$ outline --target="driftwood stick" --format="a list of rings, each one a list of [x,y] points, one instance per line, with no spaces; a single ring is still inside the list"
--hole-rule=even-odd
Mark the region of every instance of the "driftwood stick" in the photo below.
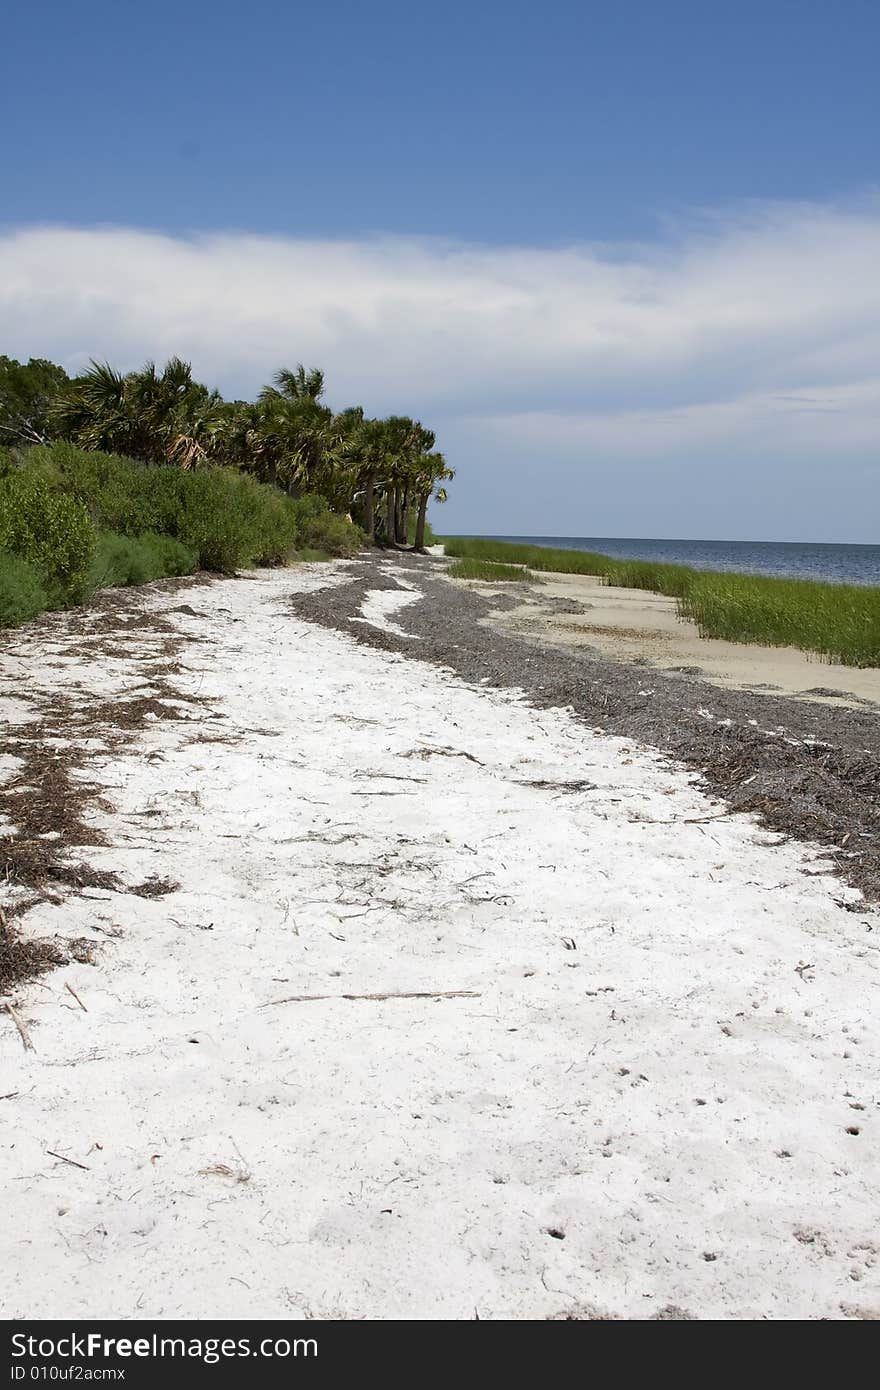
[[[471,998],[481,997],[480,993],[472,991],[456,991],[434,991],[388,992],[356,994],[346,993],[342,994],[290,996],[272,1001],[260,1006],[262,1008],[294,1002],[312,1002],[341,999],[346,1000],[379,1001],[394,999],[426,999]]]
[[[67,982],[65,982],[65,987],[75,1000],[83,1011],[88,1012],[88,1008],[87,1008],[74,988]]]
[[[12,1019],[19,1033],[25,1050],[28,1051],[36,1051],[29,1032],[26,1026],[10,1003],[6,1002],[5,1008]]]
[[[90,1171],[89,1166],[58,1153],[54,1151],[47,1150],[46,1153],[51,1156],[70,1165],[86,1171]]]

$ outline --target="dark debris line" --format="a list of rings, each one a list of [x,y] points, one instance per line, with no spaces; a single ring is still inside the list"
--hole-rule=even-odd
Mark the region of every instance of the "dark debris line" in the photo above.
[[[45,659],[45,650],[60,637],[66,638],[65,654],[72,654],[71,636],[80,638],[80,655],[86,664],[113,655],[132,656],[126,641],[133,633],[149,635],[164,659],[150,670],[143,664],[144,693],[107,700],[78,700],[60,690],[52,694],[30,695],[35,719],[0,730],[0,753],[19,762],[12,778],[0,787],[0,825],[0,993],[5,993],[24,980],[71,959],[89,959],[95,944],[84,940],[36,939],[19,933],[17,920],[40,902],[62,903],[66,896],[94,888],[158,898],[179,886],[171,880],[156,878],[128,886],[115,873],[93,869],[82,856],[89,846],[108,846],[108,840],[88,822],[91,808],[103,805],[100,776],[93,783],[84,776],[93,760],[102,763],[114,748],[130,754],[147,718],[180,719],[174,704],[189,700],[170,683],[178,650],[193,640],[154,611],[145,612],[135,590],[113,590],[99,597],[91,610],[44,614],[13,640],[30,642],[34,659]],[[172,595],[180,583],[164,580],[162,589]]]
[[[349,583],[292,597],[293,610],[303,619],[345,632],[364,644],[449,668],[463,679],[489,687],[522,689],[536,707],[572,707],[590,726],[649,745],[700,773],[707,791],[724,799],[733,810],[755,813],[769,830],[826,847],[839,875],[872,902],[880,901],[880,721],[875,713],[747,691],[722,689],[688,675],[617,662],[582,649],[574,654],[501,632],[478,621],[491,611],[520,602],[521,598],[488,597],[440,578],[445,561],[401,554],[365,558],[352,566]],[[390,562],[410,579],[417,577],[424,598],[392,615],[396,625],[422,640],[417,644],[354,619],[367,591],[398,587],[384,567]]]

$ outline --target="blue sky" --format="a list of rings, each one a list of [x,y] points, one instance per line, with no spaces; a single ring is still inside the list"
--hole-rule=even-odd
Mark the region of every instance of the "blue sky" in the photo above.
[[[443,523],[451,529],[877,540],[877,420],[870,403],[880,368],[877,255],[880,6],[860,0],[717,3],[483,3],[165,4],[84,4],[16,6],[5,16],[0,94],[8,140],[2,155],[0,303],[7,329],[0,351],[53,355],[72,365],[98,354],[127,366],[180,347],[201,374],[235,392],[252,391],[278,361],[316,360],[326,369],[332,401],[422,415],[460,473]],[[536,507],[529,480],[538,464],[547,487]]]

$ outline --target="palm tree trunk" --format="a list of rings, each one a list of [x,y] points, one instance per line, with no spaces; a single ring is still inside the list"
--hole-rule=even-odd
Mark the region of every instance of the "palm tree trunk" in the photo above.
[[[370,544],[374,544],[375,536],[375,520],[374,501],[373,474],[369,473],[365,481],[364,498],[364,522],[368,540]]]
[[[400,532],[401,525],[402,503],[402,490],[400,485],[396,485],[394,491],[394,509],[393,513],[394,525],[394,534],[393,538],[396,544],[400,544],[402,540]]]
[[[389,483],[386,487],[385,503],[386,501],[386,518],[385,525],[386,535],[385,539],[388,546],[393,545],[395,536],[395,497],[394,490]]]
[[[411,507],[411,491],[408,485],[404,490],[401,505],[400,518],[399,537],[401,544],[408,545],[409,525],[409,518]]]
[[[417,551],[423,551],[426,525],[426,512],[430,494],[428,493],[422,493],[419,498],[418,509],[414,542],[414,549]]]

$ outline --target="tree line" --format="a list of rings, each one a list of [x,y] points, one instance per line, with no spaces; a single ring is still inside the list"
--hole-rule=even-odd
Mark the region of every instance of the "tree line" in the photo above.
[[[279,370],[254,401],[230,400],[194,379],[189,364],[174,356],[161,371],[150,361],[140,370],[121,374],[105,363],[93,362],[87,371],[71,378],[59,365],[40,358],[24,363],[0,355],[0,446],[25,446],[67,440],[82,448],[124,455],[146,463],[175,464],[186,470],[213,465],[241,469],[295,497],[309,493],[322,496],[336,512],[352,514],[371,542],[405,545],[412,534],[416,549],[423,549],[429,500],[446,501],[445,483],[454,476],[429,429],[409,416],[367,417],[360,406],[334,412],[324,401],[324,372],[302,367]]]

